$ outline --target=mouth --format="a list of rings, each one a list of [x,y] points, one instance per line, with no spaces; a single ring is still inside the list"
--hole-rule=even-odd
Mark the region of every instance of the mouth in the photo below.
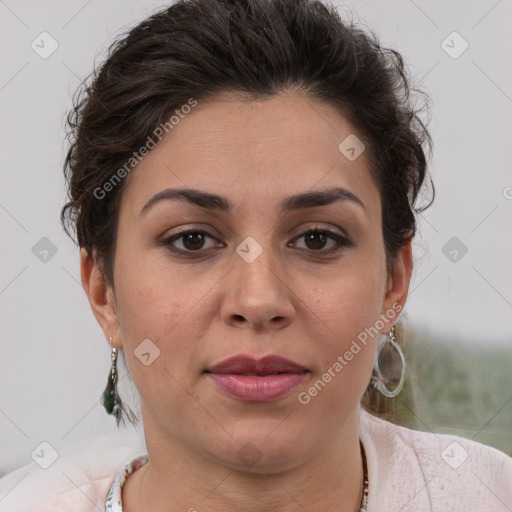
[[[242,355],[229,358],[205,370],[205,373],[209,379],[219,390],[233,398],[249,402],[266,402],[278,399],[286,395],[303,381],[311,372],[301,365],[280,356],[267,356],[259,360],[249,356]]]

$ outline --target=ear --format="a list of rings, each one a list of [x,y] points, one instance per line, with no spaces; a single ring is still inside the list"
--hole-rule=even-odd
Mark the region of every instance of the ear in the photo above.
[[[413,267],[412,252],[412,240],[409,240],[398,252],[396,262],[391,273],[388,277],[388,286],[385,294],[383,306],[381,314],[389,317],[392,321],[386,322],[387,330],[381,334],[387,334],[404,308],[408,294],[410,281]],[[390,310],[397,314],[391,319]]]
[[[107,340],[112,337],[111,347],[122,348],[122,341],[118,335],[116,336],[118,326],[116,304],[114,292],[103,275],[97,263],[96,252],[94,252],[92,259],[88,254],[86,249],[82,248],[80,254],[81,278],[82,284],[90,303],[93,312],[104,333]]]

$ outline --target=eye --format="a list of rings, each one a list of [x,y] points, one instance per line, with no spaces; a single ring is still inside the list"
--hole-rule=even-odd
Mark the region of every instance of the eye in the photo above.
[[[185,253],[198,252],[205,249],[204,245],[207,238],[212,240],[216,240],[206,232],[201,230],[189,230],[168,237],[163,239],[160,244],[167,247],[172,252],[181,254]],[[178,248],[174,245],[178,240],[182,246],[182,248]]]
[[[295,239],[296,240],[304,238],[306,249],[310,249],[313,252],[331,253],[336,251],[341,248],[353,246],[353,243],[345,237],[336,233],[326,230],[320,230],[316,227],[315,229],[307,231]],[[327,250],[322,250],[329,239],[332,241],[332,248]]]

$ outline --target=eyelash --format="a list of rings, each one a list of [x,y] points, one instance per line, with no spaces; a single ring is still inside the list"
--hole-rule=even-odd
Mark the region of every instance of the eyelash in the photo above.
[[[336,247],[329,250],[325,250],[321,249],[317,250],[299,249],[314,254],[330,255],[343,249],[351,247],[354,245],[349,239],[328,230],[314,228],[306,231],[293,240],[296,240],[312,233],[324,235],[336,242]],[[178,233],[165,238],[158,242],[158,245],[164,246],[165,248],[173,253],[183,256],[189,254],[193,254],[208,250],[200,249],[195,251],[190,250],[177,249],[171,245],[176,241],[190,234],[196,233],[200,233],[210,238],[215,239],[207,232],[198,229],[194,229]]]

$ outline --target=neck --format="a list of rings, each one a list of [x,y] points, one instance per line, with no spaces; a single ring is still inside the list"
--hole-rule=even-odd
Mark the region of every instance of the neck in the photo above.
[[[159,430],[145,424],[145,432],[149,458],[148,462],[128,478],[123,487],[123,512],[134,512],[138,510],[148,510],[172,512],[194,511],[229,512],[266,512],[270,510],[281,512],[291,512],[300,509],[311,511],[319,510],[335,510],[341,512],[359,511],[363,487],[363,471],[359,440],[359,412],[357,409],[347,420],[337,436],[319,452],[292,463],[286,469],[271,467],[255,470],[256,466],[245,470],[235,469],[205,456],[183,443],[178,442]]]

